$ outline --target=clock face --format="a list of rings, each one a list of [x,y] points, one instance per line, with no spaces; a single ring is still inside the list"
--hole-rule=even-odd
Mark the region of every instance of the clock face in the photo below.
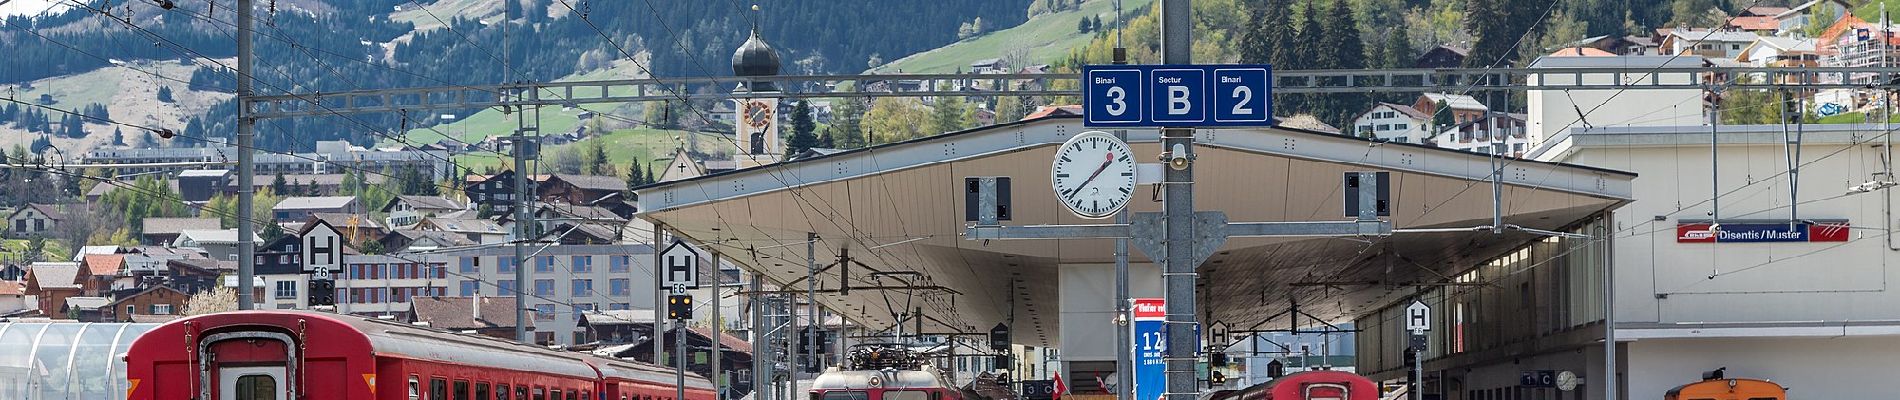
[[[762,102],[751,102],[747,104],[745,114],[746,122],[751,126],[760,128],[764,127],[770,123],[772,112],[771,107]]]
[[[1574,390],[1579,383],[1576,375],[1570,371],[1561,371],[1556,377],[1556,384],[1558,388],[1563,391],[1569,391]]]
[[[1131,149],[1126,143],[1107,133],[1099,131],[1089,131],[1071,138],[1058,149],[1052,167],[1052,185],[1059,201],[1077,215],[1087,218],[1102,218],[1110,216],[1123,209],[1131,199],[1136,183],[1136,163]]]

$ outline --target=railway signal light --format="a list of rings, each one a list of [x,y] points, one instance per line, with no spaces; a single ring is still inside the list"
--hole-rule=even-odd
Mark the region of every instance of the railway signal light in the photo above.
[[[1215,387],[1224,386],[1226,382],[1225,376],[1219,371],[1210,371],[1209,380],[1210,386]]]
[[[667,301],[667,313],[669,319],[680,320],[690,319],[692,315],[692,297],[689,295],[669,295]]]
[[[1228,357],[1226,353],[1222,352],[1212,352],[1209,356],[1209,364],[1214,367],[1228,367]]]
[[[335,305],[335,296],[334,281],[329,279],[314,279],[309,282],[307,299],[310,307],[323,306],[331,306]]]

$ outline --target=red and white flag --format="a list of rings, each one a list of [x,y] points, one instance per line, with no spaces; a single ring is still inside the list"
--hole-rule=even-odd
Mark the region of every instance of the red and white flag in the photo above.
[[[1053,375],[1054,381],[1054,388],[1051,399],[1060,400],[1067,390],[1067,386],[1064,380],[1058,371]]]

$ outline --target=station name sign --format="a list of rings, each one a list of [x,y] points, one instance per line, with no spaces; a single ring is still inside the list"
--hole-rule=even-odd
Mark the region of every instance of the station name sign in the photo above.
[[[1085,127],[1157,127],[1268,126],[1272,125],[1271,68],[1266,65],[1096,65],[1083,68]]]
[[[1678,222],[1677,230],[1677,243],[1746,243],[1769,242],[1845,242],[1849,240],[1850,224],[1844,220],[1827,220],[1829,221],[1772,222],[1721,223],[1718,229],[1712,229],[1713,225],[1706,221],[1690,221]]]

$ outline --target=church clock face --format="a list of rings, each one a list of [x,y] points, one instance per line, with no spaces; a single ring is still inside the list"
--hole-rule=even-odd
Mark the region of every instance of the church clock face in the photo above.
[[[747,103],[743,114],[746,124],[752,127],[761,129],[765,128],[771,124],[773,111],[771,106],[765,102],[757,101],[752,101]]]
[[[1092,219],[1109,217],[1122,210],[1129,203],[1136,184],[1136,167],[1132,150],[1125,142],[1106,132],[1090,131],[1071,138],[1057,150],[1052,167],[1052,185],[1058,200],[1078,216]]]

